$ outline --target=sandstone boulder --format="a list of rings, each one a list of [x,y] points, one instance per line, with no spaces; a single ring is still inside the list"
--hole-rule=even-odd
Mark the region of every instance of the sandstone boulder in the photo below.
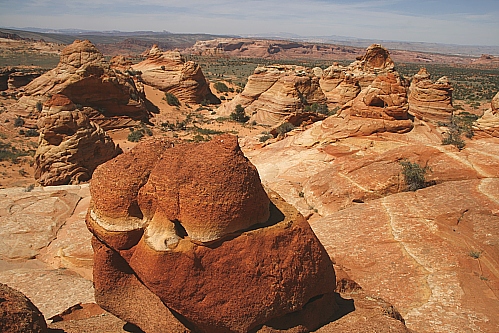
[[[183,332],[189,329],[201,332],[247,332],[285,316],[293,316],[297,323],[288,329],[314,330],[328,321],[337,308],[333,295],[335,285],[334,274],[330,260],[303,217],[274,193],[267,195],[260,183],[257,171],[240,151],[236,137],[223,134],[204,144],[191,144],[172,147],[170,143],[159,141],[141,143],[130,152],[98,167],[91,184],[92,200],[87,217],[87,225],[94,235],[94,281],[98,305],[124,320],[134,323],[147,332]],[[145,318],[137,316],[137,308],[149,308],[160,315]],[[310,327],[305,323],[311,315],[318,319]],[[107,186],[116,179],[115,189]],[[152,156],[142,160],[141,155]]]
[[[427,121],[447,123],[450,122],[452,114],[454,109],[452,105],[452,92],[453,88],[448,80],[445,76],[435,82],[431,82],[430,75],[424,67],[413,77],[409,90],[409,112],[420,119]]]
[[[211,92],[209,85],[199,65],[192,61],[187,61],[181,56],[180,52],[172,51],[162,52],[155,44],[147,54],[147,59],[137,64],[132,66],[134,70],[141,72],[141,78],[145,83],[165,92],[174,94],[180,101],[188,103],[200,103],[205,100],[215,104],[220,104],[220,100]]]
[[[51,98],[51,103],[46,105],[48,110],[42,112],[37,124],[40,131],[40,142],[35,155],[35,178],[38,183],[45,186],[53,185],[76,184],[89,180],[97,166],[121,153],[121,148],[115,145],[111,138],[97,125],[88,119],[84,113],[76,110],[69,111],[74,105],[70,100],[59,94]]]
[[[300,66],[274,65],[273,66],[257,67],[254,72],[249,78],[244,90],[231,101],[222,105],[217,111],[218,114],[225,115],[230,115],[238,104],[246,108],[246,114],[251,116],[250,120],[261,124],[274,125],[281,123],[286,116],[297,113],[302,112],[305,106],[313,103],[324,104],[326,99],[319,85],[319,79],[312,70]]]
[[[59,64],[53,69],[32,81],[24,87],[23,95],[12,109],[16,114],[26,118],[27,126],[34,126],[40,114],[39,106],[47,101],[56,94],[64,95],[84,110],[89,117],[103,125],[105,129],[127,126],[129,121],[138,122],[147,120],[149,116],[146,106],[143,93],[138,91],[131,77],[111,69],[108,63],[104,60],[104,56],[88,41],[76,40],[73,44],[69,45],[62,51]],[[105,121],[112,118],[114,122]]]
[[[20,292],[15,290],[4,284],[0,283],[0,331],[4,333],[19,333],[23,332],[36,333],[43,333],[47,331],[47,326],[43,315],[33,303],[25,296]]]

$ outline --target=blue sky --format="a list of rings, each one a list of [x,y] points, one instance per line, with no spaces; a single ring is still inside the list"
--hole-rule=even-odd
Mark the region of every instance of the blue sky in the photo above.
[[[236,34],[289,33],[305,36],[324,36],[335,35],[371,39],[445,43],[471,45],[490,45],[499,46],[499,0],[303,0],[280,1],[270,0],[231,1],[227,0],[190,0],[174,1],[152,0],[88,0],[84,1],[38,0],[0,0],[0,27],[32,27],[58,29],[116,30],[127,31],[147,30],[189,33]]]

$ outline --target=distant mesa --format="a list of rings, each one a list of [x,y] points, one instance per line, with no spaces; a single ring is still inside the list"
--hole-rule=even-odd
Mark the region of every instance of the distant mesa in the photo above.
[[[305,332],[314,330],[330,321],[338,307],[334,298],[335,274],[329,257],[304,218],[275,193],[263,189],[256,169],[242,153],[234,136],[221,134],[208,143],[173,146],[170,142],[154,139],[139,143],[134,149],[98,167],[90,187],[92,199],[87,216],[87,225],[93,234],[95,298],[100,306],[122,319],[136,325],[146,332],[267,332],[276,329],[280,331]]]
[[[192,61],[187,61],[181,56],[180,52],[174,51],[169,51],[163,52],[155,44],[146,54],[146,60],[132,66],[134,70],[142,72],[140,76],[143,82],[165,92],[174,94],[180,101],[188,103],[199,103],[206,101],[212,104],[220,104],[220,100],[211,92],[209,85],[199,65]]]
[[[126,127],[149,119],[149,114],[145,102],[145,96],[143,91],[139,90],[130,76],[111,69],[109,64],[91,42],[76,40],[73,44],[69,45],[62,51],[59,64],[53,69],[32,81],[23,88],[22,96],[13,110],[18,115],[26,119],[26,125],[34,126],[40,114],[40,109],[36,106],[46,102],[53,96],[59,94],[66,96],[93,121],[105,129]]]

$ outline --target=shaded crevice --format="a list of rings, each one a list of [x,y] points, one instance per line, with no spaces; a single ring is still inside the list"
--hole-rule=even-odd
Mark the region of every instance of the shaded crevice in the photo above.
[[[181,238],[182,239],[186,238],[188,235],[187,231],[186,230],[180,222],[180,221],[176,219],[171,222],[174,224],[175,234]]]

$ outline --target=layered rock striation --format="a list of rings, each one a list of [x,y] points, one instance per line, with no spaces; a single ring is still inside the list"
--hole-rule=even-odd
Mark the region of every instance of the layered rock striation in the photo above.
[[[220,104],[220,100],[210,91],[209,83],[202,72],[201,67],[196,63],[192,61],[187,61],[181,56],[180,52],[174,51],[162,52],[155,44],[148,53],[146,60],[132,66],[134,70],[141,72],[141,78],[145,83],[165,92],[174,94],[180,100],[187,103],[200,103],[205,100],[215,104]]]
[[[94,235],[94,281],[97,301],[101,307],[147,332],[242,332],[257,331],[263,326],[304,332],[316,329],[330,320],[337,307],[334,299],[335,277],[331,261],[303,217],[273,192],[266,193],[261,184],[257,170],[246,158],[239,148],[236,136],[222,135],[207,143],[175,146],[165,141],[154,140],[141,143],[128,153],[100,166],[95,172],[91,185],[92,200],[87,217],[87,225]]]
[[[270,66],[259,66],[249,78],[244,90],[231,101],[221,106],[217,111],[222,115],[230,115],[238,104],[246,108],[246,114],[251,116],[250,121],[255,121],[262,124],[273,125],[279,124],[285,117],[302,111],[306,105],[315,103],[322,104],[326,103],[326,98],[319,86],[319,77],[315,75],[314,71],[301,66],[275,65]]]
[[[23,88],[22,96],[13,110],[18,115],[27,119],[27,125],[34,126],[40,114],[40,105],[46,102],[53,96],[59,94],[64,95],[81,108],[93,120],[97,122],[106,129],[128,126],[132,122],[147,121],[149,114],[146,107],[144,92],[137,89],[133,80],[130,76],[110,68],[104,57],[91,42],[76,40],[73,44],[69,45],[62,51],[59,64],[53,69],[32,81]]]
[[[422,68],[413,78],[409,90],[409,112],[418,118],[426,121],[446,123],[450,122],[454,109],[452,103],[452,93],[453,89],[447,77],[442,77],[435,82],[432,81],[430,75],[426,69]]]
[[[75,184],[89,180],[97,166],[113,158],[122,152],[121,148],[115,145],[112,139],[96,124],[88,119],[84,113],[75,109],[75,105],[69,99],[62,95],[55,95],[46,103],[38,121],[37,125],[40,130],[40,138],[39,145],[35,154],[35,178],[38,183],[44,186],[54,185]]]

